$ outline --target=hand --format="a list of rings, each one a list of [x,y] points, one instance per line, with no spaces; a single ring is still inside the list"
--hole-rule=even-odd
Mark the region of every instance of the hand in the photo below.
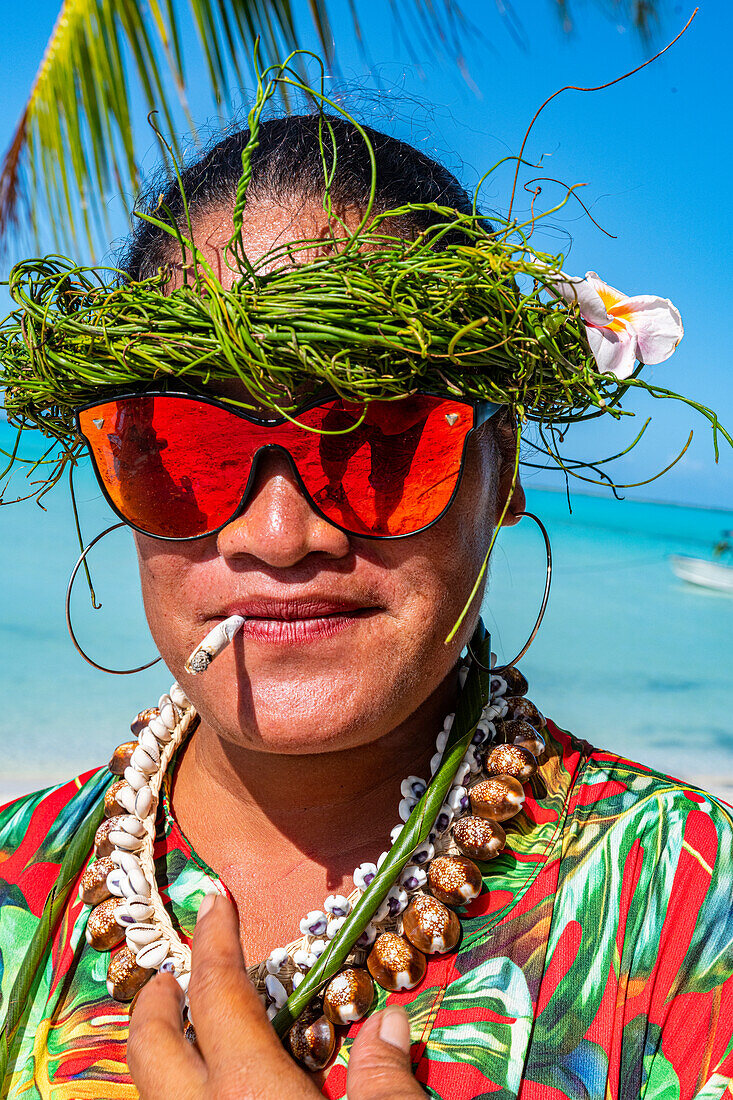
[[[189,996],[198,1041],[194,1047],[182,1035],[183,994],[170,974],[156,975],[139,993],[130,1027],[127,1062],[142,1100],[314,1100],[322,1095],[310,1075],[293,1061],[281,1044],[246,973],[236,914],[227,898],[211,894],[202,904],[193,941],[193,957]],[[412,1076],[409,1057],[409,1022],[405,1010],[393,1006],[373,1015],[365,1023],[351,1049],[347,1076],[348,1100],[424,1100],[425,1094]]]

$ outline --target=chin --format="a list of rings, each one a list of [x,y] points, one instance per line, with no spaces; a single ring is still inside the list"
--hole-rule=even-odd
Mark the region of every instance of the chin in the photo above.
[[[236,725],[250,746],[264,751],[291,754],[307,754],[338,751],[376,740],[400,720],[393,713],[393,693],[388,684],[381,683],[382,690],[376,696],[372,686],[380,681],[367,670],[350,675],[342,669],[336,672],[331,668],[327,674],[293,678],[282,677],[253,679],[240,686]]]
[[[301,755],[340,751],[375,742],[408,718],[443,680],[455,658],[442,646],[437,654],[432,647],[404,644],[414,634],[407,630],[400,639],[388,634],[365,644],[346,645],[335,639],[306,651],[297,646],[276,654],[258,645],[242,646],[239,640],[200,678],[186,677],[184,688],[206,724],[225,742],[257,751]]]

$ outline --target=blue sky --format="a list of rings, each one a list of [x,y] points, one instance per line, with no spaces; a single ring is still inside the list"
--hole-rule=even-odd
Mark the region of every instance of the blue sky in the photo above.
[[[595,94],[565,93],[545,111],[529,139],[527,157],[544,155],[542,172],[570,183],[588,182],[581,195],[597,221],[616,238],[608,238],[572,204],[553,218],[552,227],[538,243],[561,250],[569,233],[574,242],[565,269],[581,274],[590,269],[627,293],[651,293],[670,298],[681,310],[687,334],[672,360],[648,371],[654,380],[715,407],[729,429],[733,428],[733,399],[728,346],[733,320],[729,199],[732,10],[727,0],[702,0],[697,18],[682,40],[655,64],[616,87]],[[357,0],[371,62],[364,64],[343,2],[333,6],[339,70],[331,86],[367,122],[412,142],[447,163],[469,187],[498,158],[518,151],[526,127],[538,105],[562,84],[599,84],[639,64],[646,54],[637,38],[607,15],[613,6],[575,0],[575,31],[564,35],[551,0],[525,0],[514,5],[522,20],[519,40],[493,0],[462,0],[463,11],[482,34],[465,34],[466,60],[474,91],[451,62],[431,60],[413,26],[408,41],[393,30],[388,0]],[[622,449],[649,413],[655,416],[643,444],[614,468],[617,481],[637,481],[670,462],[693,427],[696,438],[680,465],[655,484],[630,490],[627,495],[733,508],[733,453],[723,444],[719,466],[714,465],[710,432],[698,415],[671,402],[652,402],[641,395],[630,403],[638,419],[621,425],[595,423],[574,433],[573,450],[588,457]],[[3,147],[9,141],[60,6],[60,0],[35,0],[32,5],[8,5],[3,12],[1,111]],[[191,105],[198,125],[216,131],[215,109],[195,78],[199,58],[193,35],[184,38],[188,50]],[[501,212],[506,207],[511,183],[509,170],[496,174],[482,194],[484,208]],[[666,0],[659,45],[681,28],[693,7]],[[155,151],[139,112],[146,171],[154,167]],[[111,202],[117,241],[126,233],[124,220]],[[306,0],[295,0],[301,27],[309,28]],[[562,487],[559,476],[539,474],[534,483]],[[549,186],[541,198],[552,206],[561,192]],[[238,98],[240,113],[247,102],[246,88]]]

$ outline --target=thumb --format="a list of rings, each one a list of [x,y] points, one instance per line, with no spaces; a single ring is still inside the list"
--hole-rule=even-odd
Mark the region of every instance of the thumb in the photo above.
[[[426,1094],[413,1078],[410,1061],[410,1030],[409,1019],[403,1007],[393,1005],[371,1016],[362,1027],[350,1052],[347,1076],[347,1092],[349,1100],[423,1100]]]

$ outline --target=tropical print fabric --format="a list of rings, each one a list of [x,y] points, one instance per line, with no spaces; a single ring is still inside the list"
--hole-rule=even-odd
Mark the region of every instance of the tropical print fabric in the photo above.
[[[376,1007],[390,1000],[405,1004],[411,1016],[413,1067],[428,1096],[444,1100],[558,1100],[716,1100],[733,1092],[733,810],[698,790],[574,739],[549,723],[547,761],[527,788],[529,796],[522,814],[508,825],[508,849],[487,867],[484,893],[465,910],[459,953],[431,959],[422,985],[409,993],[380,995]],[[14,1042],[9,1069],[0,1094],[13,1100],[132,1100],[137,1094],[124,1062],[129,1010],[109,998],[105,984],[109,955],[88,947],[83,933],[89,912],[73,891]],[[104,768],[58,788],[18,800],[0,811],[0,1016],[70,836],[110,780]],[[161,807],[155,854],[159,884],[182,936],[191,936],[200,899],[218,877],[197,858],[174,820],[167,792]],[[324,1081],[324,1096],[344,1100],[349,1049],[360,1025],[353,1026]]]

